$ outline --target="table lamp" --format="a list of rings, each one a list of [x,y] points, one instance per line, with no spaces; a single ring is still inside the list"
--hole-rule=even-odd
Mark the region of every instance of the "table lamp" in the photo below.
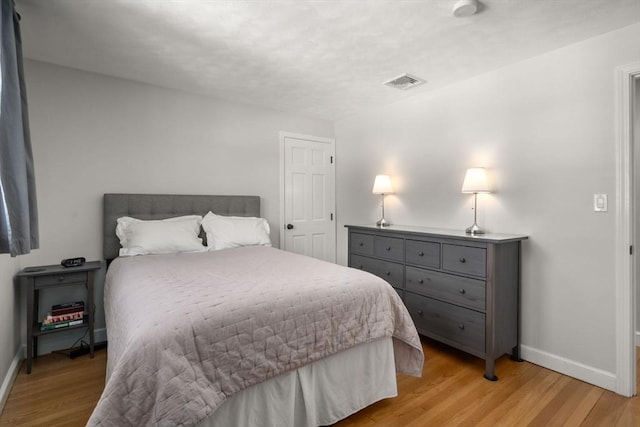
[[[384,198],[385,194],[392,194],[393,191],[389,175],[377,175],[375,178],[372,193],[381,195],[381,200],[382,216],[380,220],[376,223],[377,226],[382,227],[388,226],[391,224],[384,218]]]
[[[477,193],[490,193],[485,168],[469,168],[466,172],[461,192],[464,193],[472,193],[474,196],[473,212],[474,210],[474,222],[472,226],[468,227],[465,231],[467,234],[476,235],[483,234],[486,232],[477,225]]]

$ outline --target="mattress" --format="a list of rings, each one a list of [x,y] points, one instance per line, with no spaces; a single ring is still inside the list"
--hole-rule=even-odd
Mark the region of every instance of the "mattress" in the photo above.
[[[244,247],[204,253],[143,256],[115,259],[108,271],[105,286],[105,312],[109,337],[107,377],[104,391],[88,425],[194,425],[205,420],[233,396],[256,385],[311,365],[359,346],[386,339],[392,342],[396,371],[421,376],[423,360],[422,348],[414,325],[396,292],[383,280],[365,272],[266,247]]]

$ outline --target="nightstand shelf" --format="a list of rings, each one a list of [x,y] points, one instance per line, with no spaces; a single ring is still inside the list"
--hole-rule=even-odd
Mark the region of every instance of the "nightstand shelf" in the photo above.
[[[17,276],[26,291],[27,348],[26,363],[26,372],[30,374],[32,367],[32,359],[37,356],[38,337],[82,328],[88,328],[90,353],[92,359],[94,355],[94,317],[95,313],[94,288],[94,275],[102,266],[101,261],[93,261],[77,267],[66,268],[59,265],[55,265],[25,268]],[[79,285],[85,286],[87,290],[87,301],[85,305],[86,314],[82,324],[73,325],[56,329],[42,331],[38,317],[39,311],[39,290],[67,286],[77,286]]]

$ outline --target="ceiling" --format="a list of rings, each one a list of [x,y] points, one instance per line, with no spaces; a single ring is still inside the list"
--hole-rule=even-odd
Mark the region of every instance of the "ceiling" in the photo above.
[[[160,86],[327,119],[337,119],[371,106],[386,104],[431,90],[635,23],[640,21],[640,0],[482,0],[479,14],[466,18],[453,18],[452,7],[456,0],[16,0],[16,8],[22,17],[23,53],[27,58]],[[381,83],[406,72],[426,80],[427,84],[405,91],[389,88]]]

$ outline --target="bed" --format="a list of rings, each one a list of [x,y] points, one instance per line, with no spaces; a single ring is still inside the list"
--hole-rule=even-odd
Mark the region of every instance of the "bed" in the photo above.
[[[146,221],[211,212],[232,217],[260,217],[260,198],[255,196],[208,196],[109,194],[104,195],[104,256],[110,262],[105,283],[105,314],[109,341],[106,386],[88,424],[94,426],[158,425],[239,426],[309,426],[330,425],[379,400],[397,395],[396,371],[420,377],[424,359],[421,344],[412,321],[396,292],[385,281],[367,273],[266,246],[244,246],[204,252],[118,257],[120,242],[114,232],[118,217],[132,216]]]

